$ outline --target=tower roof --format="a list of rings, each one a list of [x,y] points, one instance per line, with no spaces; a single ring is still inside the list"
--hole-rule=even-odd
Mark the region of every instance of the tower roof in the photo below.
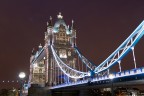
[[[62,25],[65,27],[66,31],[67,34],[71,34],[70,33],[68,26],[66,25],[64,19],[63,21],[63,17],[60,12],[59,15],[57,15],[58,20],[56,21],[54,25],[53,30],[55,33],[59,32],[59,26]]]

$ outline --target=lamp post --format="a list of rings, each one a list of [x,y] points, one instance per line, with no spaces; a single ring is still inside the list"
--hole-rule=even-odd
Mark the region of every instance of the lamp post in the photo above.
[[[22,96],[23,83],[23,79],[27,76],[26,75],[24,72],[20,72],[19,74],[20,82],[20,96]]]
[[[110,73],[109,78],[111,81],[111,96],[114,96],[113,89],[113,82],[114,76],[115,75],[111,74]]]

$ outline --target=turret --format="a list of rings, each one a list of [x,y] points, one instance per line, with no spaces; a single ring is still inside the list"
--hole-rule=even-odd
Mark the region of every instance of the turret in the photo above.
[[[48,45],[51,45],[53,42],[53,30],[52,17],[50,15],[50,18],[48,22],[47,23],[47,32],[45,34],[45,39],[47,43],[48,41]]]
[[[36,53],[35,49],[33,48],[31,53],[30,62],[31,63],[34,59],[34,57]]]
[[[33,47],[31,54],[32,56],[35,55],[35,49]]]
[[[52,27],[53,26],[52,23],[52,19],[51,15],[48,23],[47,21],[47,27]]]
[[[41,43],[38,47],[38,51],[41,51],[42,50],[42,46]]]
[[[72,34],[72,45],[73,47],[76,46],[76,31],[74,27],[74,20],[72,20],[71,32]]]

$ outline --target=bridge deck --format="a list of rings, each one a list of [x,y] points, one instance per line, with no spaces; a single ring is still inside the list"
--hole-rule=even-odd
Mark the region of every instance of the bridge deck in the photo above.
[[[144,80],[142,79],[144,79],[143,74],[144,76],[144,68],[136,68],[138,69],[134,69],[121,72],[113,73],[114,79],[113,77],[113,82],[115,86],[118,86],[123,84],[130,85],[140,84],[144,84]],[[77,85],[77,87],[80,86],[84,86],[91,83],[93,85],[99,85],[99,87],[102,86],[106,86],[104,87],[109,86],[110,86],[111,82],[111,80],[108,75],[103,76],[98,78],[97,77],[92,79],[87,80],[83,80],[75,82],[71,82],[58,85],[56,85],[48,88],[50,89],[54,89],[63,88],[67,87],[66,88],[74,86],[76,87]]]

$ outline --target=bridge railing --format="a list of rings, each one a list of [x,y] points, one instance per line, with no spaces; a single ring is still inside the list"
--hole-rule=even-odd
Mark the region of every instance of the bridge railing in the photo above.
[[[124,71],[115,73],[114,77],[115,75],[115,78],[120,77],[128,76],[133,75],[144,73],[144,67],[140,68],[138,68]]]

